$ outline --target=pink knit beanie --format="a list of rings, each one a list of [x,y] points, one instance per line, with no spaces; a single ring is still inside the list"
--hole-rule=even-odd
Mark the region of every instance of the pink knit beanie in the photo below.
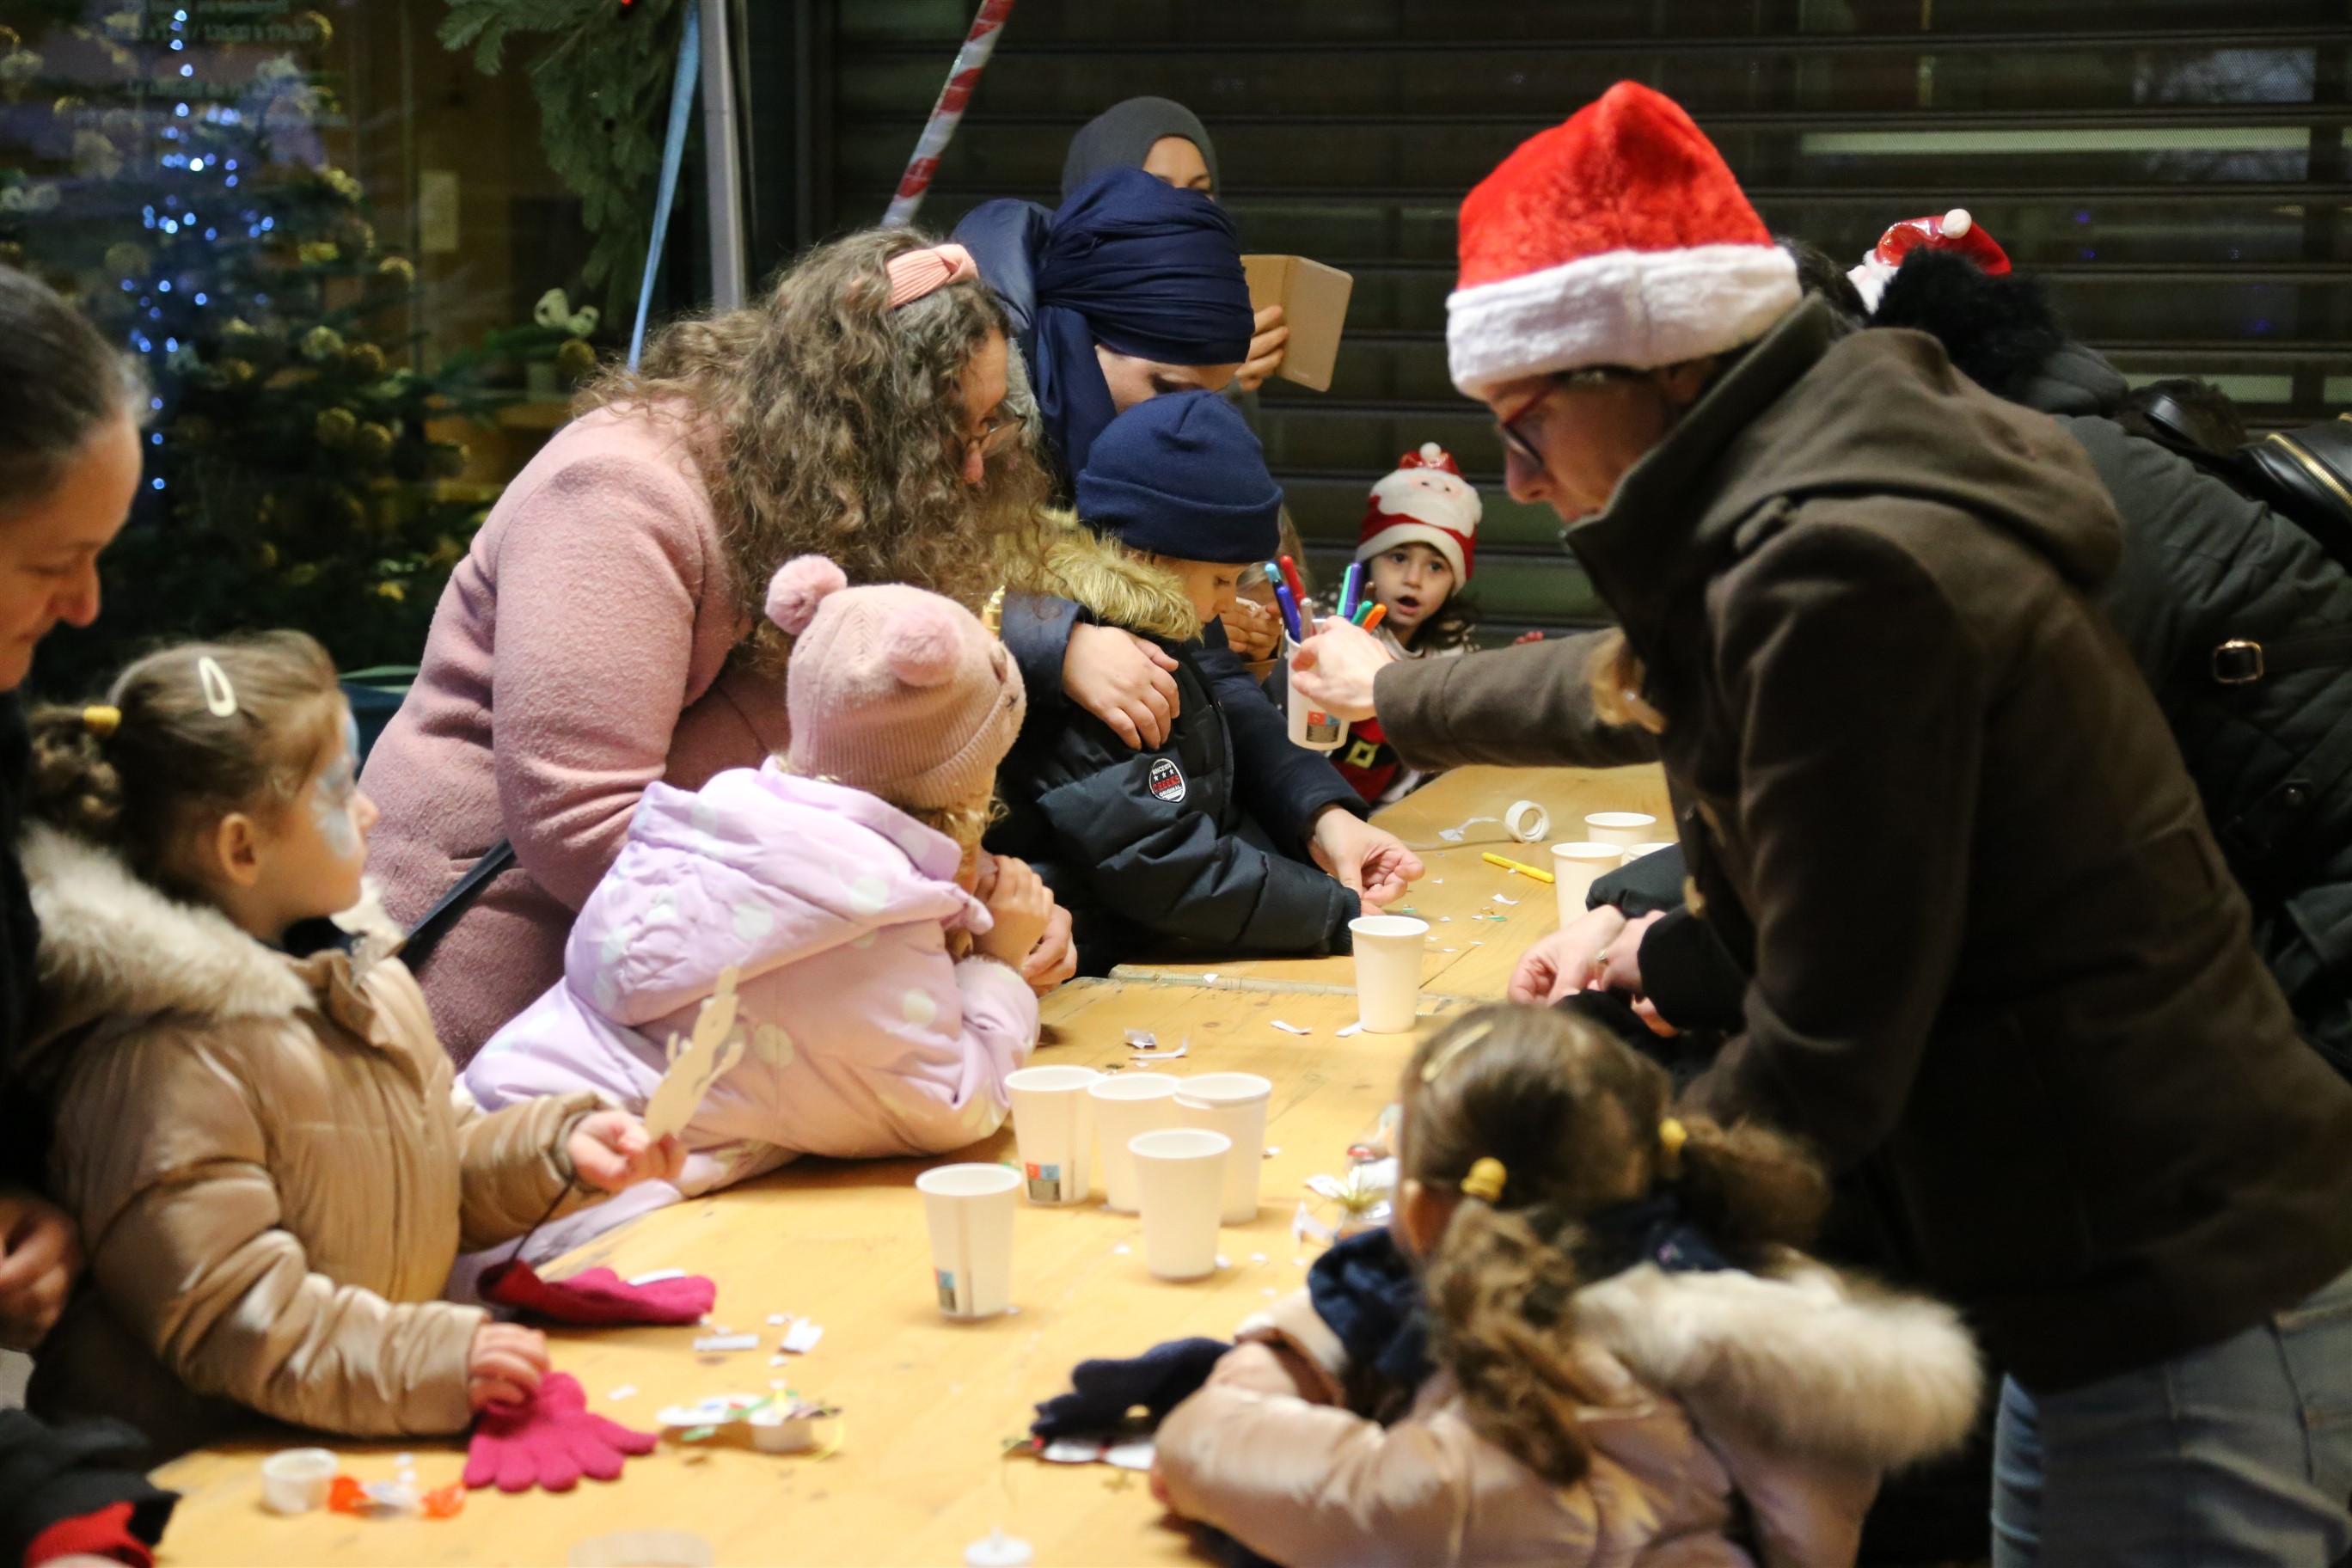
[[[794,637],[787,674],[791,772],[864,790],[899,806],[932,810],[960,805],[984,793],[1020,730],[1026,700],[1017,668],[1003,646],[969,611],[939,595],[900,584],[849,587],[841,568],[826,557],[808,554],[786,563],[772,577],[766,605],[769,617]]]

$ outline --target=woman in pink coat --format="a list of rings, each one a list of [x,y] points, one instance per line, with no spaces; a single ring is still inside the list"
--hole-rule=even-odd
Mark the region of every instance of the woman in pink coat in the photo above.
[[[582,395],[583,412],[509,486],[446,588],[414,689],[369,758],[364,785],[383,809],[376,859],[389,912],[412,926],[494,845],[511,843],[515,861],[474,896],[419,973],[442,1039],[459,1064],[562,973],[564,939],[581,905],[615,858],[642,795],[656,781],[691,791],[726,767],[755,766],[789,740],[780,700],[783,638],[754,635],[769,576],[791,555],[821,548],[858,581],[907,581],[975,605],[1003,581],[1003,559],[1043,491],[1008,399],[1003,315],[961,251],[896,231],[858,234],[812,253],[751,310],[675,324],[649,343],[640,374],[614,369]],[[1048,940],[1032,958],[1031,979],[1048,986],[1066,974],[1066,941]]]
[[[974,895],[997,765],[1017,734],[1025,707],[1019,672],[1002,644],[968,612],[938,596],[898,584],[849,588],[832,562],[806,556],[780,570],[769,602],[776,622],[796,639],[788,678],[791,750],[758,770],[728,769],[695,791],[649,784],[617,861],[587,900],[567,942],[563,978],[490,1040],[464,1073],[467,1088],[486,1109],[583,1089],[642,1113],[665,1071],[667,1041],[692,1035],[702,1003],[731,984],[740,1055],[703,1097],[685,1130],[686,1172],[540,1233],[532,1255],[550,1256],[646,1209],[763,1173],[803,1152],[853,1158],[928,1153],[962,1147],[993,1133],[1009,1108],[1004,1078],[1025,1062],[1038,1037],[1038,1003],[1019,970],[1054,906],[1040,879],[1018,860],[994,859],[983,897]]]

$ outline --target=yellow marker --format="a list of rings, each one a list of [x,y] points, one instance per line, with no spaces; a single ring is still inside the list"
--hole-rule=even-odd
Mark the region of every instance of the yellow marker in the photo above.
[[[1484,852],[1481,858],[1486,862],[1508,870],[1523,874],[1548,884],[1555,883],[1555,877],[1550,873],[1531,866],[1513,860],[1491,852]]]

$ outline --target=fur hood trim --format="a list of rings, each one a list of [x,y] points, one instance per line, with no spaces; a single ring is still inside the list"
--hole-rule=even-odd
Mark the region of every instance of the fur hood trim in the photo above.
[[[1575,1296],[1576,1331],[1614,1353],[1643,1384],[1680,1401],[1698,1423],[1810,1458],[1885,1470],[1901,1469],[1958,1448],[1976,1423],[1984,1374],[1973,1342],[1953,1310],[1925,1298],[1879,1289],[1804,1259],[1775,1279],[1737,1271],[1667,1273],[1647,1263],[1589,1286]]]
[[[242,1017],[289,1017],[315,1004],[311,988],[287,957],[251,937],[218,910],[179,901],[140,879],[116,854],[73,835],[37,822],[27,826],[19,847],[40,932],[37,972],[47,996],[46,1034],[55,1035],[104,1015],[146,1016],[174,1011],[212,1024]],[[390,922],[370,920],[364,903],[345,918],[360,921],[367,946],[380,942]]]
[[[1026,580],[1012,584],[1016,589],[1072,600],[1104,624],[1177,643],[1192,642],[1202,632],[1192,607],[1177,580],[1084,526],[1073,513],[1051,510],[1044,515],[1045,551],[1042,563],[1032,568]]]

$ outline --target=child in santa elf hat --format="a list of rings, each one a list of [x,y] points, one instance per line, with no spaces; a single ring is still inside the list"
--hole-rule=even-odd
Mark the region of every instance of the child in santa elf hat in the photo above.
[[[1374,634],[1398,658],[1454,657],[1474,647],[1475,606],[1461,595],[1473,569],[1482,501],[1450,455],[1433,441],[1402,458],[1397,468],[1372,486],[1354,559],[1364,567],[1363,600],[1386,607]],[[1437,775],[1406,766],[1374,719],[1358,722],[1335,762],[1363,799],[1376,805],[1400,799]]]

